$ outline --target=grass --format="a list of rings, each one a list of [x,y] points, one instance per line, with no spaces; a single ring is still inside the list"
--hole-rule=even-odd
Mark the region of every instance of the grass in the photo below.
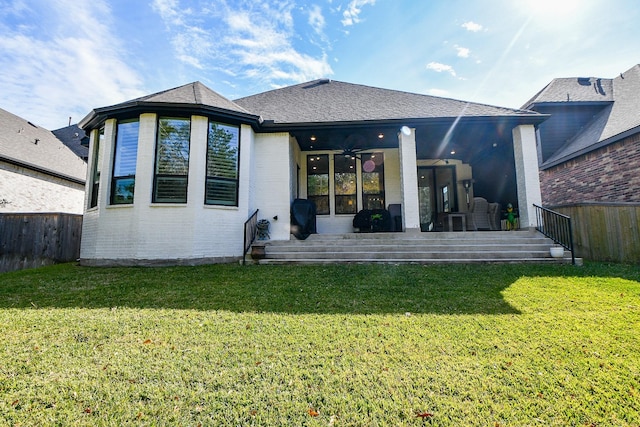
[[[169,425],[424,426],[640,426],[640,270],[637,266],[588,264],[583,267],[519,265],[451,266],[246,266],[228,265],[164,268],[89,268],[66,264],[0,275],[0,424],[21,426],[42,425]]]

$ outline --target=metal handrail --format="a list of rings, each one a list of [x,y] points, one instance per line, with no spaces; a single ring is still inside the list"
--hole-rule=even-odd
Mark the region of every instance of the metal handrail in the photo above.
[[[575,266],[575,258],[573,238],[571,218],[568,216],[534,204],[536,211],[536,229],[544,235],[571,252],[572,262]]]
[[[257,227],[257,216],[259,209],[256,210],[249,218],[244,224],[244,249],[243,253],[242,264],[245,265],[246,254],[255,239],[256,235]]]

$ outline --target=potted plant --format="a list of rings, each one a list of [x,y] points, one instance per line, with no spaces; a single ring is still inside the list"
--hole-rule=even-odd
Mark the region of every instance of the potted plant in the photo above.
[[[560,245],[557,243],[555,243],[554,246],[550,247],[550,253],[551,257],[556,258],[560,258],[564,257],[564,247]]]
[[[374,213],[376,214],[372,214],[370,218],[371,222],[371,230],[375,232],[380,231],[383,229],[383,215],[378,213]]]

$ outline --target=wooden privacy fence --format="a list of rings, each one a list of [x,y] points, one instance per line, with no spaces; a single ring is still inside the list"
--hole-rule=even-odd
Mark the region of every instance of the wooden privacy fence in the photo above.
[[[4,272],[47,265],[52,263],[73,261],[79,259],[82,221],[82,215],[58,213],[5,213],[0,215],[0,272]]]
[[[576,256],[595,261],[609,261],[629,263],[640,263],[640,203],[583,203],[572,205],[551,207],[552,209],[571,217],[573,222],[574,243],[576,250]]]

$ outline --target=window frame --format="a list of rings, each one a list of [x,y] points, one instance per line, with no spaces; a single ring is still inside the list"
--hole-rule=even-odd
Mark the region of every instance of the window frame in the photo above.
[[[385,174],[385,161],[384,152],[380,151],[365,153],[361,153],[361,167],[360,167],[362,178],[362,199],[363,209],[386,209]],[[371,173],[377,173],[378,175],[379,185],[380,191],[373,193],[374,192],[369,193],[365,192],[366,187],[365,185],[366,175]],[[376,167],[370,172],[365,171],[365,163],[375,157],[380,155],[382,160],[379,164],[374,162]],[[377,196],[381,200],[380,206],[375,207],[371,207],[369,199]]]
[[[206,155],[204,200],[204,204],[208,206],[228,206],[237,207],[239,202],[240,171],[241,139],[241,126],[222,122],[209,118],[207,126]],[[237,129],[237,138],[235,147],[236,151],[235,160],[235,178],[222,177],[222,176],[209,175],[210,160],[210,135],[212,131],[212,125],[220,125],[225,127]],[[220,182],[234,182],[235,184],[234,200],[227,203],[221,200],[213,201],[215,199],[208,199],[208,192],[210,180],[216,180]]]
[[[358,213],[358,198],[357,167],[356,156],[346,156],[343,154],[333,154],[333,162],[334,166],[333,171],[334,206],[334,215],[350,215]],[[339,180],[337,178],[338,174],[347,174],[352,175],[353,183],[353,193],[339,193],[338,188],[338,184]],[[342,203],[338,203],[339,198],[350,199],[354,202],[351,209],[347,211],[339,209]],[[339,171],[337,165],[348,158],[351,164],[351,171]]]
[[[135,199],[135,180],[137,164],[137,156],[139,141],[140,122],[139,118],[132,118],[123,120],[117,121],[115,128],[116,129],[114,141],[113,158],[109,204],[112,205],[126,205],[133,204]],[[116,174],[121,154],[122,145],[123,141],[120,139],[124,132],[121,126],[136,123],[137,127],[135,147],[133,174]],[[129,185],[133,185],[130,192],[131,196],[122,200],[118,200],[119,195],[118,190],[122,184],[120,182],[132,181]]]
[[[155,149],[155,158],[154,162],[153,179],[152,203],[171,204],[186,204],[188,201],[188,189],[191,143],[192,118],[181,116],[158,116],[156,123],[156,129],[157,131]],[[159,163],[159,154],[161,146],[160,144],[162,135],[161,132],[161,122],[165,120],[188,121],[188,134],[186,148],[186,174],[164,173],[158,173]],[[183,180],[184,192],[184,197],[178,198],[172,198],[158,197],[158,191],[159,187],[158,183],[159,179],[163,179],[178,178]],[[184,151],[185,146],[183,145],[180,151]]]
[[[312,155],[307,155],[307,184],[307,199],[313,201],[316,206],[316,215],[331,215],[330,194],[331,184],[329,154],[314,154]],[[310,176],[320,176],[322,175],[326,175],[326,194],[312,195],[309,193],[310,188],[309,181]],[[310,167],[310,163],[314,161],[320,161],[326,157],[326,173],[311,173],[313,167]],[[320,209],[318,203],[315,201],[325,199],[326,211]],[[314,158],[317,160],[310,160]]]
[[[92,160],[92,171],[90,177],[89,198],[88,196],[89,201],[88,208],[91,209],[98,206],[99,198],[99,192],[101,172],[101,163],[102,157],[101,155],[104,144],[105,136],[105,126],[103,125],[98,129],[96,130],[93,147]]]

